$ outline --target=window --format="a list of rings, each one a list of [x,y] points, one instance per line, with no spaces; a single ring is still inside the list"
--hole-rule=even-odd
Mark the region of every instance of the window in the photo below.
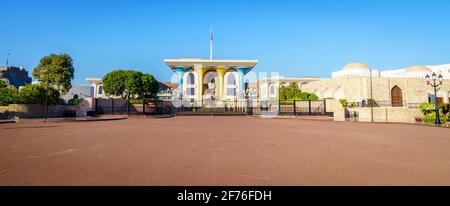
[[[185,93],[187,97],[193,98],[196,94],[196,81],[195,74],[193,72],[189,72],[187,75],[186,80],[186,88]]]
[[[187,81],[187,85],[194,85],[195,83],[195,77],[193,73],[189,73],[188,76]]]
[[[226,82],[226,98],[228,99],[232,99],[236,97],[237,89],[236,78],[237,80],[237,73],[233,71],[229,72],[227,72],[225,76]]]
[[[270,97],[274,97],[275,95],[275,87],[272,83],[272,85],[270,85],[269,90]]]
[[[103,88],[101,84],[98,88],[98,94],[101,95],[103,94]]]

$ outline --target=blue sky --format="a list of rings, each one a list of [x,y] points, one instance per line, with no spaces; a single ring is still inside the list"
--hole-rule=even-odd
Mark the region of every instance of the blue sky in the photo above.
[[[187,1],[167,0],[131,0],[125,1],[101,0],[0,0],[2,14],[0,30],[0,65],[5,64],[7,52],[11,53],[10,65],[23,66],[30,71],[35,67],[42,56],[52,53],[68,53],[73,57],[76,69],[74,84],[84,84],[86,77],[101,77],[109,71],[119,68],[137,69],[152,74],[161,81],[169,81],[172,74],[162,61],[166,58],[209,58],[209,27],[214,27],[214,58],[229,59],[256,59],[260,61],[254,71],[259,72],[278,72],[282,75],[291,77],[312,76],[328,77],[331,72],[350,62],[364,62],[375,68],[383,70],[416,65],[428,65],[450,63],[450,1],[446,0],[338,0],[291,1],[283,0],[212,0],[208,1],[192,0]]]

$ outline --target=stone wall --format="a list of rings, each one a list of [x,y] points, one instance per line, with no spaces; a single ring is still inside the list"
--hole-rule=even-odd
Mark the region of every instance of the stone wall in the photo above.
[[[338,77],[340,78],[323,79],[306,84],[301,87],[303,91],[315,93],[321,98],[347,99],[348,102],[358,102],[369,99],[371,94],[370,85],[370,78],[364,77]],[[380,102],[380,107],[383,103],[387,103],[391,102],[391,91],[394,86],[398,86],[402,91],[403,101],[407,104],[418,104],[428,102],[429,93],[435,95],[431,87],[427,85],[425,79],[405,78],[392,78],[376,77],[372,79],[372,94],[375,101]],[[437,97],[443,97],[445,103],[449,101],[450,85],[450,80],[444,80]]]
[[[416,123],[416,117],[423,117],[423,115],[419,109],[412,109],[401,107],[373,107],[373,116],[374,122],[389,122],[412,123]],[[371,108],[348,108],[348,112],[356,112],[358,117],[357,120],[361,122],[371,122]]]
[[[36,104],[34,105],[12,104],[6,106],[0,106],[0,119],[4,119],[23,118],[29,119],[34,118],[41,118],[45,117],[45,106]],[[91,98],[87,98],[82,101],[79,106],[67,105],[48,105],[48,118],[57,118],[64,117],[68,111],[76,111],[76,117],[83,117],[87,116],[87,111],[93,111],[93,104],[94,100]]]
[[[11,104],[7,106],[0,106],[0,119],[5,119],[24,118],[28,119],[35,118],[45,118],[45,105],[27,105]],[[64,117],[65,111],[73,110],[77,111],[79,109],[75,106],[69,105],[56,105],[48,107],[48,118]],[[78,111],[77,114],[78,116]]]

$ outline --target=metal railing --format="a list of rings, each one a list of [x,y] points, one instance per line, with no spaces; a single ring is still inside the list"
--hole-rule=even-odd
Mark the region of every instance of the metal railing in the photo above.
[[[326,109],[326,100],[256,100],[252,99],[242,100],[219,100],[215,99],[193,100],[174,100],[168,101],[158,100],[144,105],[142,104],[129,104],[126,100],[96,99],[95,108],[94,113],[98,115],[103,114],[112,114],[149,115],[172,114],[186,112],[196,113],[205,112],[213,112],[222,113],[233,112],[244,113],[248,115],[330,115]]]

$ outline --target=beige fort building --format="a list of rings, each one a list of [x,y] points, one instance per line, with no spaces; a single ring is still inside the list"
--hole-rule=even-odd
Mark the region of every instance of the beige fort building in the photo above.
[[[302,91],[314,93],[320,98],[329,100],[330,104],[339,100],[344,99],[354,106],[347,110],[358,113],[360,121],[371,121],[373,115],[374,121],[403,122],[414,122],[415,118],[422,116],[418,108],[421,103],[435,101],[433,88],[427,84],[425,76],[433,73],[442,75],[442,85],[437,93],[437,99],[438,103],[449,103],[450,99],[450,64],[429,66],[412,66],[400,69],[381,71],[372,68],[366,64],[362,63],[349,63],[339,70],[331,73],[331,78],[317,78],[313,77],[297,78],[287,78],[282,76],[266,78],[262,78],[258,82],[259,99],[277,99],[277,92],[280,84],[289,84],[295,81]],[[329,105],[328,109],[334,110],[335,119],[340,119],[344,114],[340,114],[343,109],[335,105]],[[370,108],[364,106],[370,102],[376,105],[372,116]]]

